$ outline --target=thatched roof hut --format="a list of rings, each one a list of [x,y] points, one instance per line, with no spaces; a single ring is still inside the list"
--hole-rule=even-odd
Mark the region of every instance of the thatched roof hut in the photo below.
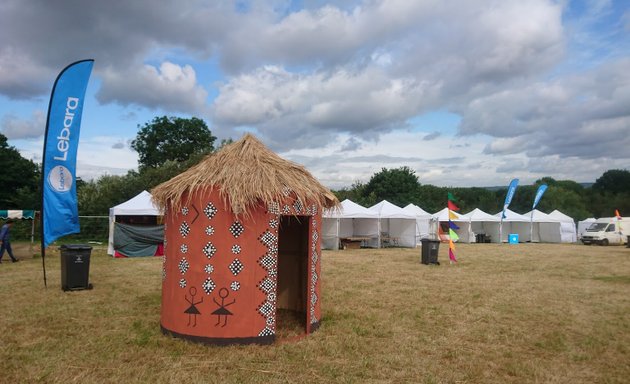
[[[305,335],[318,328],[320,319],[321,217],[323,208],[337,207],[338,202],[334,195],[317,181],[304,167],[280,158],[251,135],[245,135],[242,139],[205,158],[197,165],[152,190],[154,201],[165,210],[165,256],[163,270],[161,325],[163,332],[174,336],[211,344],[271,343],[276,338],[278,326],[282,332],[282,318],[294,316]]]
[[[286,199],[286,191],[290,190],[296,199],[315,203],[319,209],[337,207],[339,202],[329,189],[323,186],[302,166],[282,158],[270,150],[251,134],[246,134],[239,140],[206,157],[198,164],[172,179],[157,186],[151,191],[155,203],[163,209],[169,201],[177,209],[183,202],[182,197],[186,194],[217,188],[225,204],[229,204],[233,212],[238,215],[247,215],[252,208],[263,202],[280,201]]]

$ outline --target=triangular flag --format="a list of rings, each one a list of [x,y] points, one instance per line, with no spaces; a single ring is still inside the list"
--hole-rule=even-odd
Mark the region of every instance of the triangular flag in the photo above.
[[[453,202],[449,200],[447,204],[448,205],[448,209],[452,210],[453,211],[459,211],[459,207],[456,206]]]
[[[455,202],[457,201],[454,196],[453,196],[451,192],[448,192],[448,200],[451,201]]]
[[[452,230],[456,230],[460,229],[454,222],[450,221],[448,222],[449,224],[449,228],[454,229]]]
[[[452,220],[459,219],[459,216],[458,216],[453,212],[450,210],[449,211],[449,220]]]
[[[455,245],[453,241],[451,240],[453,239],[449,239],[449,249],[451,250],[455,250]]]
[[[454,241],[458,241],[459,239],[459,237],[456,232],[449,228],[449,235],[451,240]]]
[[[453,262],[457,263],[457,260],[454,253],[450,248],[449,250],[449,258],[451,262]]]
[[[618,210],[615,210],[615,215],[617,219],[621,219],[622,218]]]

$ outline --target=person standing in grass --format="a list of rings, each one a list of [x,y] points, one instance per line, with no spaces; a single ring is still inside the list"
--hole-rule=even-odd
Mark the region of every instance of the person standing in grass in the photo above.
[[[10,239],[10,229],[13,224],[13,220],[9,218],[0,230],[0,244],[1,242],[0,251],[0,263],[2,262],[2,258],[6,250],[10,257],[13,263],[14,262],[20,261],[14,257],[11,246]]]

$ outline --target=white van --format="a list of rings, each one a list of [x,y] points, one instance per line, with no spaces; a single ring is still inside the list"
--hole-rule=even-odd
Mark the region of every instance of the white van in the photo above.
[[[613,217],[611,218],[600,218],[590,225],[583,234],[581,240],[583,244],[588,245],[595,243],[601,245],[617,244],[621,245],[627,243],[628,236],[630,236],[630,218],[626,218],[618,219]]]

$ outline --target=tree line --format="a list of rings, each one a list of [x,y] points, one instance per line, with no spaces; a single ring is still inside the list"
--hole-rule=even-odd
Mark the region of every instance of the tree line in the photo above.
[[[127,200],[144,190],[148,190],[197,164],[202,158],[233,140],[224,140],[215,146],[216,138],[203,120],[196,118],[163,117],[157,117],[141,126],[131,146],[139,155],[139,168],[121,176],[107,175],[91,181],[76,180],[80,215],[108,215],[109,208]],[[333,191],[340,200],[348,198],[364,206],[370,206],[384,199],[402,207],[412,202],[430,213],[438,211],[446,206],[448,191],[456,196],[462,213],[478,208],[490,213],[498,212],[501,208],[508,188],[452,187],[440,187],[421,183],[413,170],[406,166],[392,169],[384,168],[375,174],[366,182],[355,182],[352,186]],[[531,185],[519,186],[509,208],[520,213],[530,211],[537,188],[542,182],[549,186],[537,209],[546,212],[557,209],[578,220],[590,217],[613,216],[615,209],[630,216],[630,170],[608,170],[589,187],[570,180],[556,180],[550,177],[544,177]],[[0,189],[0,209],[41,209],[41,165],[23,158],[17,149],[8,145],[6,137],[0,133],[0,162],[5,188]]]

